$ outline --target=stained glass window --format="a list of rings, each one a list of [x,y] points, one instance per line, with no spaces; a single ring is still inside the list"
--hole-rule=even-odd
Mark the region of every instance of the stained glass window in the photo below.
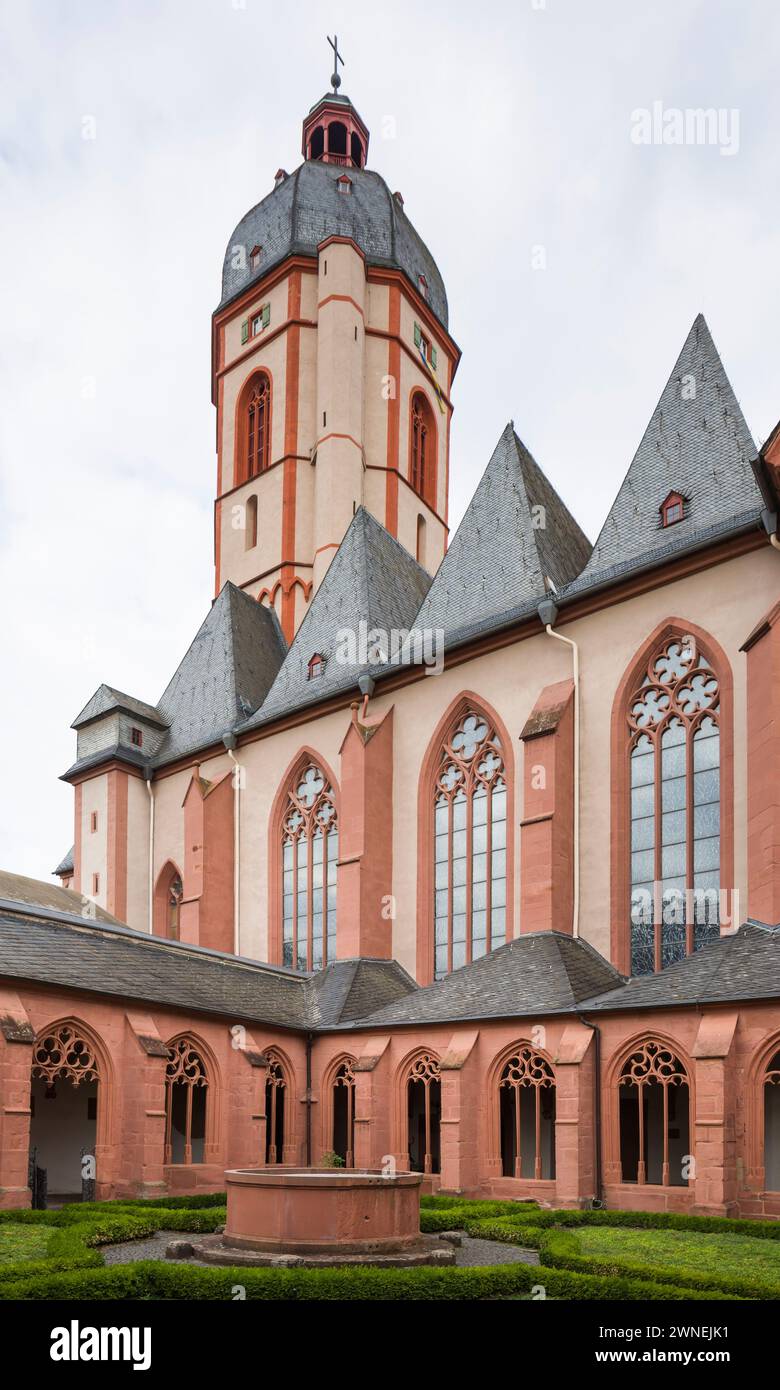
[[[283,939],[283,964],[302,970],[319,970],[336,958],[336,880],[338,852],[338,828],[334,794],[323,772],[313,763],[308,763],[288,794],[288,805],[283,824],[282,865]]]
[[[718,935],[720,918],[720,781],[719,686],[717,677],[691,637],[672,639],[654,654],[629,707],[631,784],[631,974],[651,973],[679,960]]]
[[[506,942],[506,835],[507,799],[505,771],[500,739],[485,716],[470,710],[460,721],[450,741],[443,746],[436,784],[434,811],[435,900],[434,905],[434,966],[437,979]]]

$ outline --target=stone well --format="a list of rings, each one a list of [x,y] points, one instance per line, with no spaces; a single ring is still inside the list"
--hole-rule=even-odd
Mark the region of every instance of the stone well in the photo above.
[[[224,1234],[204,1237],[194,1242],[175,1241],[167,1250],[171,1259],[193,1256],[208,1264],[337,1266],[347,1264],[410,1266],[425,1264],[444,1265],[455,1263],[454,1247],[439,1237],[421,1234],[419,1203],[422,1174],[404,1172],[390,1178],[377,1171],[270,1166],[253,1169],[228,1170],[225,1174],[227,1197],[227,1216]]]
[[[262,1169],[226,1171],[227,1219],[223,1240],[225,1245],[248,1250],[295,1254],[338,1254],[400,1251],[420,1242],[419,1213],[421,1174],[405,1172],[391,1178],[373,1170],[288,1168],[271,1165]]]

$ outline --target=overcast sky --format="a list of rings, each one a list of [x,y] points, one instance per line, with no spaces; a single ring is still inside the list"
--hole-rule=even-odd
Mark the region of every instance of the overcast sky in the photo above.
[[[451,331],[462,349],[452,436],[452,520],[457,523],[508,418],[593,540],[696,313],[704,311],[755,439],[764,440],[780,415],[777,279],[780,262],[779,125],[780,8],[775,0],[512,0],[270,4],[265,0],[4,0],[0,8],[0,238],[3,266],[0,329],[0,569],[3,667],[0,706],[4,735],[0,867],[46,878],[72,842],[72,790],[57,780],[76,755],[70,723],[101,681],[156,702],[207,610],[212,596],[212,506],[215,477],[214,416],[209,397],[210,314],[218,302],[223,251],[240,216],[270,190],[275,169],[298,166],[301,117],[328,86],[331,54],[324,36],[337,30],[346,65],[343,84],[372,131],[369,161],[405,199],[405,210],[431,248],[448,286]],[[638,144],[636,111],[713,108],[723,113],[717,144]]]

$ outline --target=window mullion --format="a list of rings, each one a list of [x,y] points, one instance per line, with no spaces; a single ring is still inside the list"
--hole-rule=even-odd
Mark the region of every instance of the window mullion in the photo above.
[[[654,882],[653,905],[654,961],[654,971],[659,972],[662,967],[663,899],[662,874],[662,809],[663,805],[662,794],[662,740],[660,730],[656,729],[654,740]]]
[[[685,779],[686,801],[686,889],[692,889],[694,885],[694,784],[693,753],[694,743],[692,727],[689,723],[686,727],[686,775]],[[688,911],[688,894],[686,893],[685,929],[686,933],[686,954],[692,954],[694,947],[694,929],[693,914]]]
[[[453,933],[454,929],[453,916],[453,855],[454,811],[454,799],[451,795],[448,801],[448,895],[447,912],[448,916],[447,927],[447,965],[448,973],[452,973],[453,963]]]
[[[466,962],[470,963],[472,959],[473,925],[472,915],[473,909],[473,859],[474,851],[473,818],[474,780],[472,780],[467,793],[466,810]]]

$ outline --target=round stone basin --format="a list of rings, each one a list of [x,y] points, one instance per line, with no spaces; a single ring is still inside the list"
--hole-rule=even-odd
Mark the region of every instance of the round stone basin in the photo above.
[[[252,1250],[294,1254],[399,1252],[420,1242],[419,1201],[422,1174],[402,1173],[392,1177],[370,1170],[297,1168],[272,1166],[226,1172],[227,1216],[223,1241],[225,1245]]]

